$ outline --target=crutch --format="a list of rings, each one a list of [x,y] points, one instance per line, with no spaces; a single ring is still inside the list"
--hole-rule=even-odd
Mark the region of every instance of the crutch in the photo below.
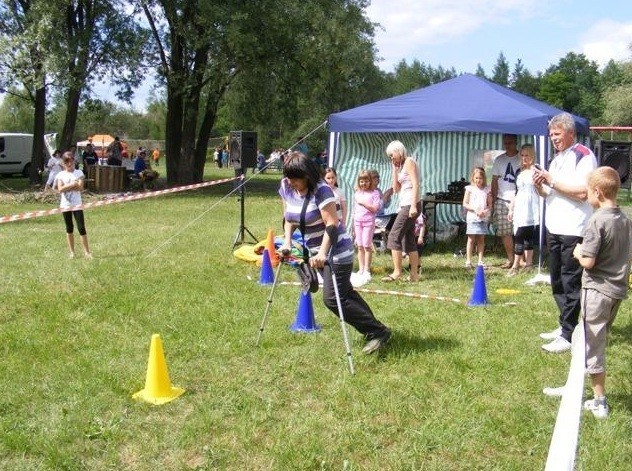
[[[327,227],[326,230],[329,236],[331,244],[329,255],[329,259],[327,263],[329,265],[338,311],[338,315],[342,331],[347,361],[350,373],[353,375],[355,374],[349,339],[346,324],[344,320],[344,316],[337,284],[337,279],[334,271],[333,260],[333,251],[338,237],[337,228],[332,225]]]
[[[289,256],[290,250],[284,249],[281,253],[281,255],[279,259],[279,263],[276,270],[272,287],[268,298],[266,307],[259,329],[258,335],[256,341],[256,346],[258,346],[260,341],[261,336],[264,330],[269,311],[272,303],[274,293],[279,277],[280,270],[282,265],[285,258]]]

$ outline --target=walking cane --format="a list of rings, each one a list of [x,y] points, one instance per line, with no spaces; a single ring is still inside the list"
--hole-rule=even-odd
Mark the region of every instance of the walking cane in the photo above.
[[[326,231],[329,236],[331,244],[329,255],[329,259],[327,263],[329,265],[338,311],[338,315],[340,322],[349,370],[352,375],[355,373],[354,368],[348,334],[345,321],[338,288],[336,276],[334,272],[333,259],[333,251],[338,239],[338,234],[336,226],[330,225],[332,226],[327,226]]]
[[[258,335],[256,341],[256,346],[258,346],[263,332],[264,331],[266,322],[268,315],[273,299],[274,292],[277,285],[282,264],[284,259],[290,255],[290,250],[284,249],[281,253],[279,260],[279,263],[276,270],[272,287],[267,302],[266,308],[259,329]]]

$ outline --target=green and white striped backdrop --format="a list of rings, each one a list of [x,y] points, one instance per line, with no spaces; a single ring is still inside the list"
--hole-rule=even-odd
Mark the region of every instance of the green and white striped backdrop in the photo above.
[[[345,193],[350,208],[347,225],[350,221],[354,189],[358,173],[363,169],[376,169],[380,174],[380,187],[383,191],[391,186],[391,164],[385,153],[386,146],[393,140],[400,140],[406,147],[409,153],[419,164],[421,183],[421,195],[446,191],[450,183],[464,178],[468,181],[472,166],[471,155],[481,154],[483,150],[502,149],[502,134],[497,134],[466,132],[457,133],[451,132],[428,132],[408,133],[339,133],[333,163],[338,175],[339,186]],[[439,205],[437,209],[437,226],[443,225],[462,220],[460,206],[452,205]],[[398,207],[398,198],[394,197],[386,212],[396,212]],[[519,136],[518,146],[533,141],[533,136]]]

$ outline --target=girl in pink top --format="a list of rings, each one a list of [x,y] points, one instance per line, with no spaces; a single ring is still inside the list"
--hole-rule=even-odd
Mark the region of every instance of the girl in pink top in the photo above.
[[[365,284],[371,279],[370,269],[372,258],[373,237],[375,230],[375,226],[376,214],[380,207],[381,199],[379,192],[372,187],[372,181],[370,173],[363,169],[358,176],[356,189],[354,197],[353,219],[355,238],[355,242],[358,248],[358,262],[359,268],[358,272],[354,277],[357,286]]]

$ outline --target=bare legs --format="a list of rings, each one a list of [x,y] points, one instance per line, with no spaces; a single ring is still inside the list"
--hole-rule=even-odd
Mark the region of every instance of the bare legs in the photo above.
[[[398,279],[402,276],[403,252],[398,250],[391,250],[392,259],[393,263],[393,271],[390,277],[394,279]],[[419,256],[417,250],[410,252],[409,251],[408,255],[410,266],[410,281],[417,281],[418,279]]]
[[[474,235],[467,235],[466,256],[466,264],[471,267],[472,263],[472,257],[474,250],[474,245],[476,245],[477,252],[478,256],[478,264],[482,264],[485,245],[485,236],[481,234]]]
[[[508,263],[512,263],[514,259],[513,240],[512,236],[513,235],[510,234],[503,236],[501,236],[501,238],[506,254]]]
[[[67,233],[66,235],[67,239],[67,243],[71,258],[74,258],[75,254],[74,233]],[[84,251],[84,255],[88,258],[91,258],[91,253],[89,247],[87,235],[80,235],[81,243]]]

